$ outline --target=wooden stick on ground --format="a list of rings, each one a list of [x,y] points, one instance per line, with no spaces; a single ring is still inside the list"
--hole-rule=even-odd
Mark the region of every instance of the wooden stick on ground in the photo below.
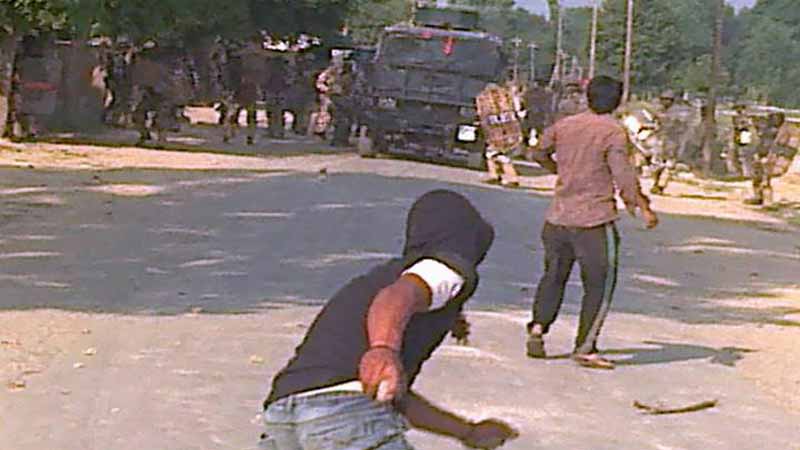
[[[713,400],[709,401],[706,401],[679,408],[666,408],[649,406],[635,400],[633,406],[638,409],[643,410],[645,413],[654,415],[673,414],[693,412],[715,407],[717,406],[718,402],[717,400]]]

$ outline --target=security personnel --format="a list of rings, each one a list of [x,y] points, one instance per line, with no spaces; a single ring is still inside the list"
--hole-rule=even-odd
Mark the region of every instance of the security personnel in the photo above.
[[[735,113],[733,117],[733,142],[730,159],[738,163],[738,170],[740,174],[743,172],[745,176],[750,176],[752,172],[752,162],[755,151],[755,136],[756,132],[753,117],[747,114],[747,105],[738,102],[733,108]]]
[[[659,97],[660,106],[655,114],[659,124],[658,134],[662,143],[656,150],[652,159],[654,184],[650,192],[655,195],[661,195],[667,187],[675,170],[679,156],[683,155],[686,146],[688,121],[685,112],[677,106],[674,91],[666,90]]]
[[[509,155],[523,143],[522,127],[520,121],[522,103],[515,93],[514,85],[510,82],[503,86],[491,83],[483,90],[476,99],[477,111],[486,140],[486,149],[485,153],[488,175],[484,183],[502,185],[509,188],[516,188],[520,187],[518,174]]]
[[[140,134],[138,144],[142,145],[153,139],[152,133],[155,132],[159,144],[166,142],[166,132],[171,123],[171,115],[175,112],[170,97],[175,89],[174,79],[168,65],[164,62],[163,51],[153,42],[147,42],[141,52],[137,53],[131,65],[135,104],[133,115],[133,121]]]
[[[332,140],[331,145],[341,147],[345,147],[349,146],[349,140],[352,126],[355,114],[355,104],[353,93],[355,78],[351,61],[342,59],[333,64],[332,83],[329,88],[328,93],[331,101],[330,105],[334,129],[334,134]]]
[[[228,142],[234,136],[241,110],[246,110],[247,134],[246,139],[247,145],[254,145],[257,128],[257,103],[263,96],[261,78],[266,73],[266,55],[261,44],[261,36],[257,33],[242,49],[230,51],[227,70],[228,86],[226,86],[227,98],[224,102],[228,104],[226,108],[225,131],[224,141]]]
[[[733,127],[731,153],[729,160],[732,164],[734,171],[741,174],[744,167],[746,172],[749,176],[750,170],[750,161],[753,155],[754,133],[754,123],[752,117],[747,114],[747,104],[739,103],[734,106]]]
[[[586,110],[588,106],[584,91],[581,88],[580,83],[573,81],[566,83],[563,96],[558,103],[557,120],[569,116],[577,114]]]
[[[766,118],[758,120],[756,124],[758,130],[759,140],[756,151],[752,161],[752,176],[753,196],[743,202],[749,205],[764,205],[772,202],[772,178],[775,174],[775,166],[778,156],[783,153],[787,153],[782,143],[786,141],[781,134],[788,131],[783,127],[785,120],[785,113],[778,112],[769,114]]]
[[[105,111],[105,123],[114,126],[124,125],[130,123],[131,119],[130,115],[133,104],[133,83],[131,71],[131,67],[134,49],[130,40],[125,37],[119,37],[116,41],[116,45],[107,61],[107,81],[108,89],[111,93],[111,101]]]

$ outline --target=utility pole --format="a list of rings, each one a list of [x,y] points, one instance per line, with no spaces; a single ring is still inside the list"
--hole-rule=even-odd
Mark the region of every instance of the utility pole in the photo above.
[[[535,52],[538,47],[535,43],[531,42],[528,46],[530,50],[530,63],[529,82],[530,86],[534,85],[536,80],[535,75],[535,68],[536,70],[535,61]]]
[[[550,84],[552,88],[556,82],[561,82],[562,76],[562,65],[563,43],[563,10],[558,2],[558,20],[556,42],[556,57]]]
[[[591,80],[595,76],[596,54],[597,34],[598,22],[599,0],[594,0],[591,33],[590,47],[589,70],[588,76]]]
[[[631,83],[631,69],[633,29],[634,7],[634,0],[627,0],[627,14],[626,37],[625,52],[623,74],[623,97],[622,102],[625,103],[629,100]]]
[[[704,170],[707,175],[712,173],[713,167],[713,163],[716,157],[715,150],[716,120],[716,112],[717,94],[721,68],[721,61],[722,39],[724,8],[724,0],[717,0],[714,2],[715,10],[715,25],[713,31],[713,43],[712,64],[710,78],[709,96],[706,113],[704,118],[705,124],[703,143],[703,156]]]
[[[515,85],[518,83],[519,77],[519,65],[520,47],[522,40],[518,37],[514,37],[511,41],[514,46],[514,56],[513,77],[513,81]]]

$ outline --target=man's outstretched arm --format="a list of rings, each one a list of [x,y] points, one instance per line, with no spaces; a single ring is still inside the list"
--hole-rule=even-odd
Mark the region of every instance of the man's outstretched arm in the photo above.
[[[487,420],[476,423],[470,421],[455,414],[446,411],[434,405],[416,393],[410,392],[398,405],[401,411],[413,427],[436,434],[457,439],[469,448],[486,449],[493,449],[501,446],[508,440],[518,437],[518,432],[508,425],[498,420]]]
[[[621,130],[615,137],[608,150],[607,157],[607,162],[616,186],[629,212],[634,215],[638,209],[648,228],[655,228],[658,224],[658,216],[651,210],[649,199],[641,192],[641,188],[636,170],[630,160],[627,135]]]
[[[397,281],[380,291],[371,303],[366,320],[369,348],[360,361],[359,370],[359,378],[363,385],[366,394],[381,401],[391,401],[403,396],[406,386],[400,355],[405,329],[413,313],[427,311],[431,302],[431,291],[427,284],[416,275],[407,274],[400,277]]]
[[[557,164],[553,157],[555,150],[555,129],[552,127],[548,127],[544,132],[541,140],[537,146],[528,148],[526,152],[527,158],[536,162],[549,172],[557,175]]]

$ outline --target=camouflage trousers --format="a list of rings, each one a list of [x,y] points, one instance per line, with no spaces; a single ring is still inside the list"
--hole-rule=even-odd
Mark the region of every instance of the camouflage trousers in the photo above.
[[[511,150],[496,150],[488,147],[485,153],[489,180],[509,184],[519,183],[519,177],[517,172],[513,165],[512,160],[509,155],[514,152]]]
[[[175,111],[174,106],[169,103],[164,97],[156,93],[151,92],[143,94],[137,103],[133,113],[133,121],[140,135],[139,139],[141,143],[152,139],[152,133],[155,132],[159,142],[164,142],[166,139],[166,131],[170,125],[170,117]]]
[[[224,100],[221,108],[222,120],[224,132],[223,141],[227,143],[236,136],[236,132],[239,127],[239,118],[242,110],[246,110],[246,126],[247,130],[246,139],[248,144],[253,144],[255,140],[257,125],[257,108],[255,103],[247,105],[242,105],[230,99]]]
[[[758,203],[772,202],[772,176],[774,161],[773,155],[763,155],[755,154],[751,163],[751,179],[753,191],[753,200]]]
[[[652,171],[654,185],[653,192],[660,192],[666,189],[674,174],[677,165],[678,153],[678,145],[669,143],[665,143],[650,157],[650,164]]]

